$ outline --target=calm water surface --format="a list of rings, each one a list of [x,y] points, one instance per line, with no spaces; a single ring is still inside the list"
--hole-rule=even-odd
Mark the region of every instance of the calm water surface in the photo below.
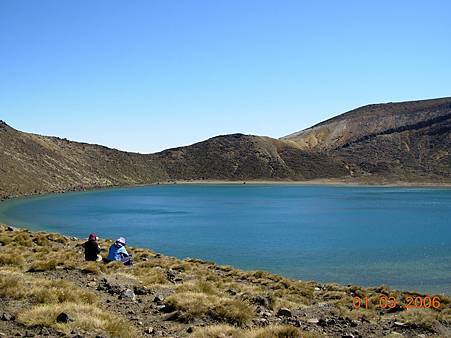
[[[49,196],[9,201],[0,204],[0,221],[37,230],[47,230],[82,237],[94,232],[103,237],[125,236],[130,245],[148,247],[168,255],[202,258],[245,269],[261,269],[304,280],[317,280],[325,282],[353,283],[371,286],[387,284],[392,287],[426,292],[451,294],[451,189],[441,189],[276,185],[171,185],[117,189]]]

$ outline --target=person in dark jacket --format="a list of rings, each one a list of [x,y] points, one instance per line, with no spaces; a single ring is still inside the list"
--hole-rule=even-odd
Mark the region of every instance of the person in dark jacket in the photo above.
[[[101,250],[97,240],[97,237],[95,233],[93,233],[89,235],[88,241],[86,241],[83,245],[85,252],[85,260],[88,261],[100,261],[103,259],[102,258],[99,254]]]

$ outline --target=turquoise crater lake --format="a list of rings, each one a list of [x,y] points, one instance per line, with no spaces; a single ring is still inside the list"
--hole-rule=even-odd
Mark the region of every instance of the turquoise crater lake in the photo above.
[[[201,185],[163,185],[72,193],[14,200],[0,203],[0,221],[34,230],[52,231],[82,237],[94,232],[105,238],[125,236],[131,246],[146,247],[162,253],[179,257],[195,257],[246,269],[261,269],[298,279],[374,286],[385,284],[395,288],[432,293],[451,293],[451,189],[289,185],[285,184]]]

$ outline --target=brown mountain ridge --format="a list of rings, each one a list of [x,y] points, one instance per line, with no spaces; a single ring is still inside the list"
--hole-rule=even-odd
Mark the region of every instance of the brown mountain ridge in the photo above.
[[[216,180],[239,181],[247,180],[302,181],[317,179],[336,179],[341,181],[375,183],[418,182],[451,183],[450,143],[451,139],[451,98],[371,105],[365,106],[340,115],[297,133],[278,139],[260,136],[237,134],[219,136],[188,146],[175,148],[152,154],[141,154],[121,151],[97,145],[75,142],[55,137],[43,136],[19,131],[0,121],[0,199],[24,195],[101,187],[146,184],[179,180]]]
[[[430,180],[441,182],[450,180],[451,108],[451,97],[439,99],[370,105],[358,108],[328,120],[297,133],[282,138],[296,143],[303,149],[331,154],[347,163],[356,177],[377,177],[392,181],[415,181]]]

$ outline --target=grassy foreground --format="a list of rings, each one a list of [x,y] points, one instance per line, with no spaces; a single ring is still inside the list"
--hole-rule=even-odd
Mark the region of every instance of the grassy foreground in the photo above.
[[[412,293],[391,290],[387,287],[369,288],[293,280],[262,271],[248,272],[195,259],[182,260],[158,254],[146,249],[129,248],[135,259],[135,265],[129,268],[118,263],[107,264],[83,261],[82,240],[52,233],[36,232],[0,225],[0,336],[12,336],[19,334],[23,336],[114,337],[253,337],[356,337],[387,336],[392,337],[451,336],[451,308],[449,296],[439,296],[439,308],[418,308],[406,309],[400,306],[383,309],[377,306],[380,296],[395,297],[398,304],[405,304],[408,296],[425,296]],[[353,296],[369,298],[368,307],[354,308]],[[108,248],[112,241],[100,241],[102,248]]]

